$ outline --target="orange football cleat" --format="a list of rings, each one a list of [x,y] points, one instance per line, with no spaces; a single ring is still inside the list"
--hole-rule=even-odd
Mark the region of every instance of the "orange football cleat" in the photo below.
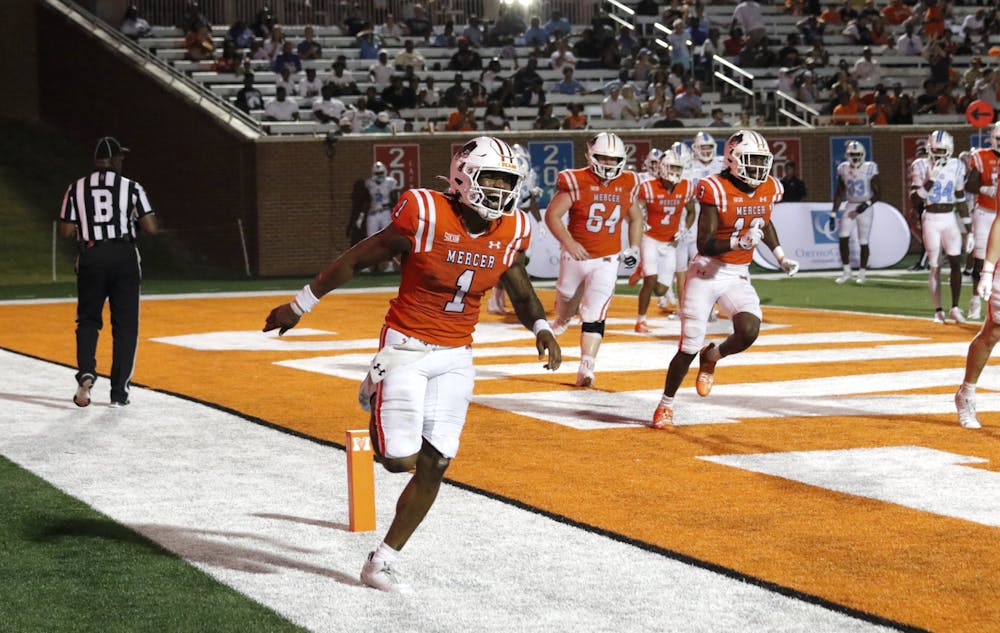
[[[696,380],[696,390],[699,396],[705,397],[709,395],[714,384],[714,373],[716,362],[708,361],[707,356],[708,351],[715,346],[715,343],[711,343],[702,349],[699,355],[699,369]]]
[[[636,322],[634,330],[636,333],[647,334],[651,332],[650,328],[645,321]]]
[[[662,429],[673,426],[673,414],[672,405],[665,405],[661,403],[656,409],[651,422],[647,424],[650,428],[657,429]]]

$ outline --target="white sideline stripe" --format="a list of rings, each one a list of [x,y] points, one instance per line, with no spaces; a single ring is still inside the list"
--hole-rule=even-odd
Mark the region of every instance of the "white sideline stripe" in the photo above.
[[[113,519],[127,525],[183,557],[217,579],[312,631],[410,630],[507,632],[513,630],[578,631],[663,630],[707,631],[874,631],[887,629],[641,550],[445,484],[435,507],[401,556],[401,568],[419,593],[412,600],[361,587],[356,579],[366,553],[380,540],[406,477],[376,471],[379,534],[347,533],[345,453],[257,425],[211,408],[144,389],[132,389],[130,407],[110,410],[100,396],[85,410],[71,404],[72,370],[0,350],[0,377],[7,414],[0,418],[0,453]]]

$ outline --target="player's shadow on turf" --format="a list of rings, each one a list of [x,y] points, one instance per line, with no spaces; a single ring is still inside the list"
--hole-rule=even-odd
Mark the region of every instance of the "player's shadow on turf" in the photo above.
[[[74,410],[78,408],[72,402],[72,393],[64,397],[38,396],[5,392],[0,392],[0,401],[7,401],[26,404],[36,405],[49,408],[63,410],[67,409]]]
[[[281,514],[269,513],[255,513],[250,516],[268,519],[282,520],[296,523],[334,529],[344,531],[349,531],[349,525],[341,523],[336,523],[322,520]]]

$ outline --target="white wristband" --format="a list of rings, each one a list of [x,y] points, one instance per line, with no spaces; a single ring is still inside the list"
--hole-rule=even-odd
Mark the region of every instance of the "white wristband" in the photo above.
[[[969,216],[963,216],[962,219],[963,224],[970,225],[972,222],[972,218]]]
[[[785,259],[785,255],[781,246],[775,246],[772,250],[772,252],[779,264]]]
[[[309,284],[306,284],[295,296],[292,302],[290,302],[290,306],[293,312],[300,316],[312,310],[320,301],[314,294],[311,289]]]
[[[995,263],[987,261],[984,261],[981,273],[985,276],[992,276],[995,268]]]
[[[544,331],[553,332],[551,327],[546,319],[537,319],[533,325],[532,330],[536,337],[537,337],[540,332]]]
[[[927,192],[924,188],[920,187],[919,187],[915,189],[915,192],[918,197],[922,199],[926,199],[927,197]]]

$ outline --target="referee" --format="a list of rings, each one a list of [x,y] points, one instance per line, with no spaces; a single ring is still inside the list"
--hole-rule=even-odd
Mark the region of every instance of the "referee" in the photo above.
[[[140,184],[121,175],[124,156],[128,150],[112,137],[103,137],[97,143],[94,154],[95,171],[71,184],[65,194],[60,214],[60,234],[65,238],[76,237],[79,249],[77,264],[77,287],[78,297],[76,338],[78,387],[72,402],[82,408],[91,403],[90,390],[96,380],[96,351],[105,300],[110,302],[113,348],[111,375],[110,407],[129,405],[129,384],[133,371],[138,338],[140,276],[140,259],[135,243],[137,222],[145,233],[158,233],[158,225],[143,188]]]

